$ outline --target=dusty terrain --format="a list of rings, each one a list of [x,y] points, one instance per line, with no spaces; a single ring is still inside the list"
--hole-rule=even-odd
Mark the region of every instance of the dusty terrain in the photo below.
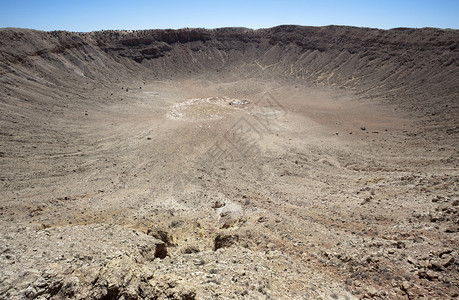
[[[346,27],[311,27],[283,26],[255,31],[241,28],[129,31],[106,31],[89,33],[45,32],[21,29],[0,29],[0,299],[11,299],[456,299],[459,294],[459,194],[458,153],[459,113],[459,30],[409,29],[382,30]]]

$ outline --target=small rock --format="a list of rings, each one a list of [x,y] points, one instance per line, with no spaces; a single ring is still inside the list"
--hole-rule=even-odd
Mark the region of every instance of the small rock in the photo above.
[[[238,242],[239,238],[239,236],[237,235],[230,235],[218,234],[215,239],[214,242],[214,249],[215,251],[221,248],[225,248],[229,247]]]
[[[246,99],[242,100],[234,99],[228,104],[231,105],[236,105],[236,106],[248,104],[250,102]]]
[[[370,286],[371,287],[366,288],[366,292],[368,296],[372,297],[376,297],[380,296],[380,294],[374,287]]]
[[[225,202],[222,200],[216,200],[213,205],[212,207],[215,209],[220,208],[225,206]]]
[[[409,292],[408,291],[411,287],[410,283],[406,281],[404,281],[401,285],[401,289],[405,291],[405,292]]]
[[[427,268],[435,271],[441,271],[443,270],[442,263],[440,260],[431,260],[427,266]]]
[[[421,270],[417,273],[420,279],[426,279],[430,281],[437,279],[438,279],[438,275],[434,272],[430,270]]]
[[[452,225],[448,227],[445,230],[446,233],[455,233],[459,231],[458,226],[459,228],[459,226],[455,225]]]
[[[47,286],[47,284],[46,280],[42,277],[41,277],[34,282],[34,286],[38,288],[42,288]]]
[[[36,289],[32,286],[30,286],[25,289],[24,294],[27,298],[33,298],[35,297],[37,293]]]
[[[417,265],[417,261],[411,257],[409,255],[407,258],[407,262],[414,265]]]
[[[440,265],[446,268],[453,264],[454,262],[455,261],[453,256],[449,254],[445,254],[441,256],[441,258],[436,262]]]

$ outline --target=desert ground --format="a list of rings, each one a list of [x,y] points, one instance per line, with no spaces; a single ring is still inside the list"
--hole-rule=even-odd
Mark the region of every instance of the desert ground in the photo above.
[[[0,31],[0,299],[456,299],[459,295],[459,159],[459,31],[426,28],[381,30],[349,27],[316,27],[283,26],[255,31],[244,28],[93,32],[89,33],[50,32],[5,28]]]

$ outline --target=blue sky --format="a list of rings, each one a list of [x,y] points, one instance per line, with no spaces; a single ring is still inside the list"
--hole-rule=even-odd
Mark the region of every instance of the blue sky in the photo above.
[[[434,27],[459,29],[459,0],[435,0],[429,1],[397,0],[372,0],[360,1],[314,0],[254,1],[246,0],[218,1],[198,0],[194,1],[172,0],[151,1],[141,0],[122,1],[116,0],[107,1],[87,0],[0,0],[0,27],[16,27],[46,30],[89,31],[107,29],[140,29],[198,27],[212,28],[234,26],[238,27],[263,28],[286,24],[319,26],[330,25],[346,25],[387,29],[397,27]]]

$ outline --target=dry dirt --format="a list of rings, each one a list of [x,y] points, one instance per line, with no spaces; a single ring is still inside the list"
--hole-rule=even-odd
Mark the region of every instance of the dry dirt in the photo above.
[[[0,299],[450,299],[459,297],[459,176],[458,172],[459,94],[459,34],[458,30],[418,29],[381,30],[345,27],[311,27],[285,26],[255,31],[241,28],[150,31],[109,31],[89,33],[43,32],[20,29],[0,29]]]

